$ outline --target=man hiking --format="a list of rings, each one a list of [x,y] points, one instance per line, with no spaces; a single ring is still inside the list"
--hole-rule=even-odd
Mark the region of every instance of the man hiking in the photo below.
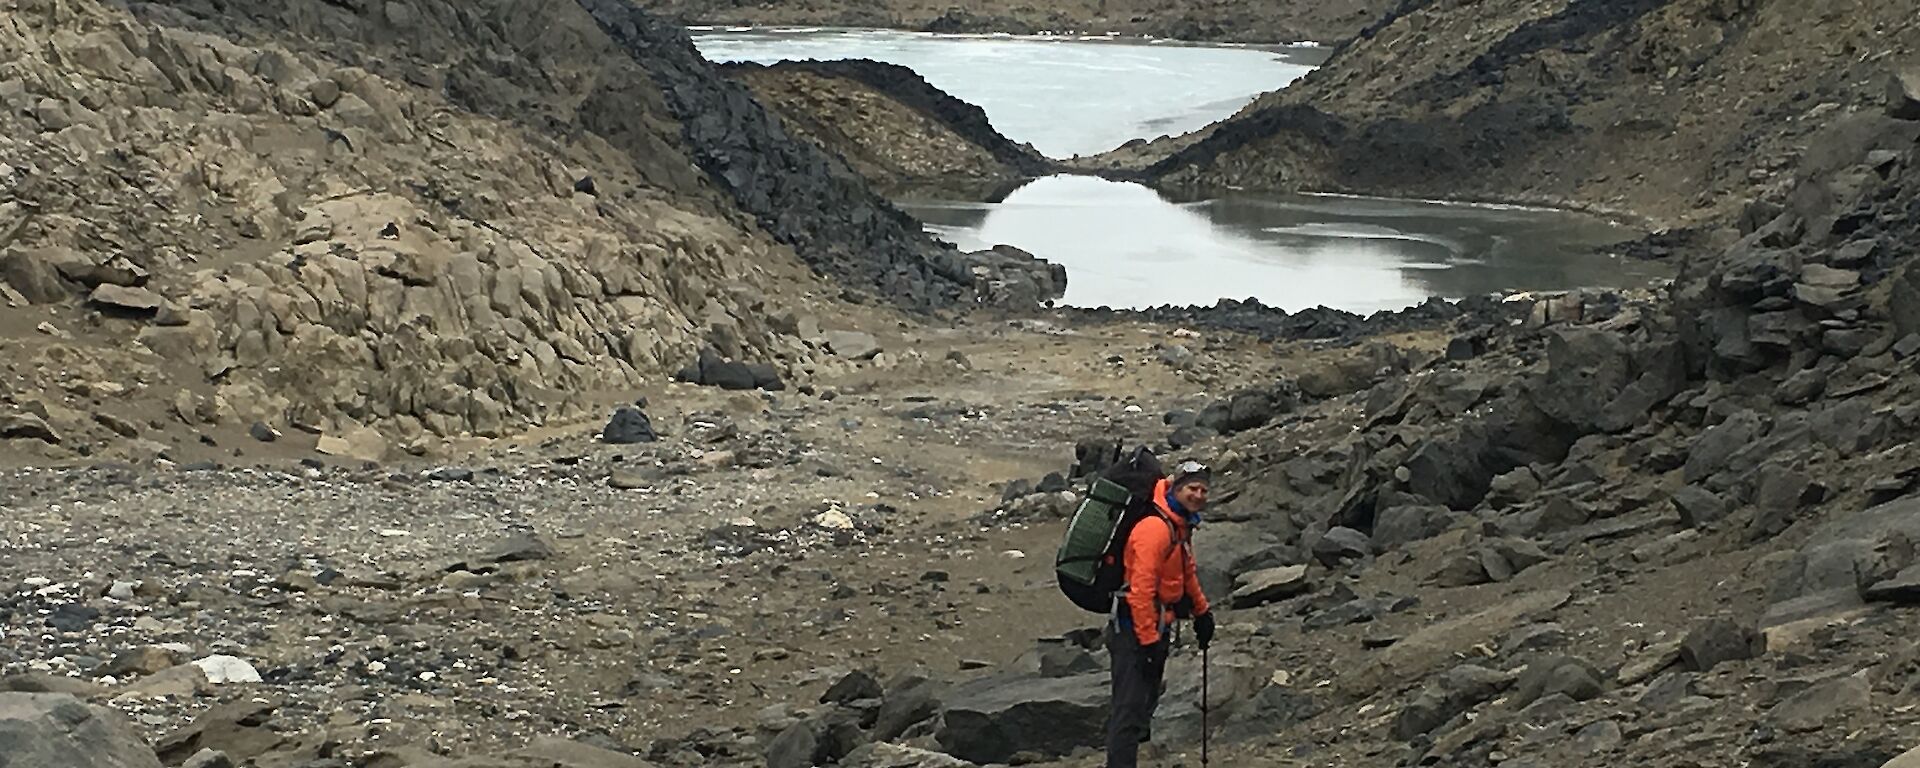
[[[1116,595],[1114,616],[1107,633],[1112,667],[1112,704],[1106,746],[1106,768],[1136,768],[1139,745],[1149,739],[1151,719],[1161,693],[1175,619],[1192,618],[1196,642],[1203,650],[1210,645],[1215,627],[1208,602],[1201,589],[1191,546],[1191,532],[1198,525],[1210,491],[1210,470],[1196,461],[1180,463],[1171,478],[1161,477],[1151,493],[1152,513],[1133,526],[1124,549],[1125,584]]]

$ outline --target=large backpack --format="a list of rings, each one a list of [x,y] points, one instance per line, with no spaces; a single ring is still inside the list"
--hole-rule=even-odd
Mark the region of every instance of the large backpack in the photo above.
[[[1061,591],[1076,605],[1091,612],[1106,613],[1112,609],[1113,594],[1123,586],[1125,569],[1123,558],[1128,538],[1136,522],[1156,514],[1151,494],[1165,473],[1158,459],[1143,446],[1093,479],[1072,519],[1056,556],[1056,575]]]

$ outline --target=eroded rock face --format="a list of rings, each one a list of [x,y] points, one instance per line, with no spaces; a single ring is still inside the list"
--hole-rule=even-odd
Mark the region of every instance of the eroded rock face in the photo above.
[[[656,24],[624,3],[497,3],[481,8],[436,0],[322,7],[280,1],[143,5],[131,12],[96,2],[21,4],[0,36],[0,49],[24,52],[0,80],[9,108],[1,113],[0,276],[7,304],[83,303],[116,319],[101,332],[138,341],[129,361],[196,372],[192,423],[283,424],[325,434],[369,427],[401,437],[503,434],[583,413],[580,393],[628,390],[725,341],[730,357],[770,364],[755,376],[776,382],[817,353],[804,339],[774,330],[767,318],[793,308],[778,297],[815,293],[818,274],[920,309],[970,302],[990,284],[812,146],[789,136],[739,87],[699,58],[681,30]],[[35,42],[52,39],[72,55],[55,58]]]

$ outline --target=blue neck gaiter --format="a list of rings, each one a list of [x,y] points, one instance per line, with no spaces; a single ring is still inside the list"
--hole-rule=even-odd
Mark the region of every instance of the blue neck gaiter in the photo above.
[[[1200,513],[1187,510],[1178,500],[1171,487],[1165,495],[1166,504],[1168,509],[1183,519],[1190,528],[1197,528],[1201,521]]]

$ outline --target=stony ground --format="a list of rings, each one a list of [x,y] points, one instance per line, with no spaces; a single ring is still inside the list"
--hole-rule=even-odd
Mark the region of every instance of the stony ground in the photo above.
[[[895,359],[820,385],[833,396],[735,394],[679,385],[648,393],[661,443],[608,446],[573,428],[439,464],[373,466],[275,459],[214,470],[169,472],[123,465],[15,469],[4,475],[4,672],[59,675],[99,684],[97,696],[132,715],[150,737],[166,736],[217,701],[273,700],[272,738],[221,742],[235,757],[273,750],[281,761],[312,758],[322,732],[343,756],[401,744],[479,752],[545,734],[599,734],[638,748],[701,728],[751,727],[759,709],[823,687],[849,669],[921,665],[946,672],[1012,660],[1038,636],[1084,623],[1059,603],[1049,581],[1052,525],[986,530],[968,520],[999,505],[1003,484],[1068,470],[1076,439],[1107,430],[1155,435],[1163,412],[1216,386],[1211,376],[1169,367],[1154,347],[1177,342],[1167,328],[1120,325],[1057,332],[1043,325],[978,323],[886,342]],[[131,652],[171,642],[187,646],[172,662],[224,653],[251,662],[265,683],[216,685],[162,664],[133,673],[115,666]],[[1225,339],[1190,366],[1241,370],[1259,345]],[[668,752],[669,762],[697,765],[699,758]]]

